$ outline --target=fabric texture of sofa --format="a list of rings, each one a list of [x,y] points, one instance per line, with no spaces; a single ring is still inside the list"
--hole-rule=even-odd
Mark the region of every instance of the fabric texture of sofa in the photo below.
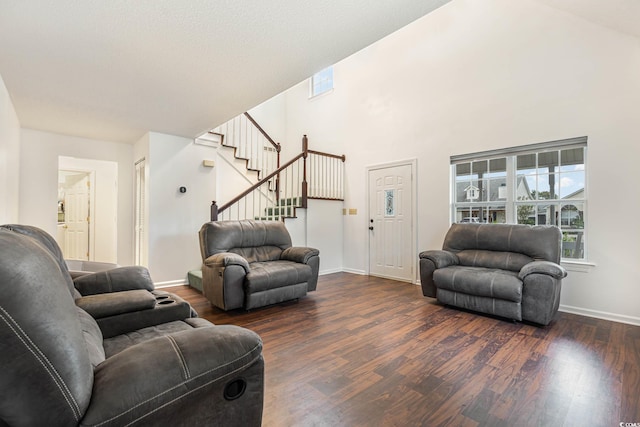
[[[219,221],[204,223],[199,233],[201,253],[203,261],[202,272],[203,293],[214,306],[224,310],[240,308],[249,309],[265,306],[299,298],[316,289],[319,269],[319,250],[305,247],[292,247],[291,237],[281,221],[266,221],[240,220],[238,221]]]
[[[503,317],[519,321],[524,320],[543,325],[549,325],[559,306],[562,279],[568,274],[560,264],[562,234],[557,226],[538,226],[503,224],[452,224],[446,235],[442,250],[431,250],[420,253],[420,276],[423,295],[433,297],[445,304]]]
[[[74,302],[75,289],[56,258],[38,240],[0,227],[0,364],[0,426],[70,426],[74,425],[97,426],[147,425],[196,426],[203,425],[260,426],[263,408],[264,366],[260,336],[246,329],[230,325],[216,326],[203,319],[193,318],[161,324],[105,339],[95,319]]]
[[[122,267],[103,270],[95,273],[85,272],[72,274],[68,268],[69,262],[64,259],[61,249],[53,237],[39,228],[27,225],[9,224],[0,227],[33,238],[53,256],[71,290],[76,303],[95,318],[105,338],[163,323],[197,316],[197,314],[185,300],[174,294],[156,290],[147,269],[139,266]]]

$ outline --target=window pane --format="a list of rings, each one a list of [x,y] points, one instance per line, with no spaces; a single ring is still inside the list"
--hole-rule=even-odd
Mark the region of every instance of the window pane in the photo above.
[[[560,222],[560,226],[564,229],[584,229],[584,203],[577,203],[575,204],[563,204],[561,208]]]
[[[507,189],[506,176],[505,178],[491,179],[487,180],[488,184],[488,196],[489,194],[488,201],[502,201],[506,200],[507,196]]]
[[[486,213],[486,222],[491,223],[506,223],[506,210],[505,205],[493,205],[488,207]]]
[[[484,160],[485,161],[476,161],[472,162],[472,174],[479,178],[481,178],[487,173],[488,169],[488,161]]]
[[[537,187],[534,194],[533,190],[531,195],[535,195],[535,199],[539,200],[543,200],[556,199],[555,194],[551,190],[555,185],[555,174],[546,174],[544,175],[539,175],[537,178]]]
[[[463,208],[459,206],[456,210],[456,222],[461,223],[479,223],[480,221],[479,216],[482,212],[477,208],[465,207]]]
[[[559,166],[558,151],[552,151],[548,152],[544,152],[538,153],[538,165],[539,173],[546,173],[557,172],[558,166]]]
[[[584,170],[584,148],[580,148],[568,149],[561,151],[561,171]]]
[[[562,249],[562,258],[580,259],[584,259],[584,235],[583,231],[572,231],[568,232],[563,232]]]
[[[526,154],[524,155],[517,155],[517,175],[526,174],[536,174],[536,154]]]
[[[311,79],[311,96],[315,96],[321,94],[330,90],[333,88],[333,67],[329,67],[313,75]]]
[[[497,159],[493,159],[489,161],[489,167],[491,175],[494,176],[497,174],[501,176],[506,174],[506,158],[501,158]]]
[[[584,199],[585,173],[583,169],[578,171],[570,172],[565,172],[560,174],[559,193],[559,197],[564,199],[569,198],[577,198]]]
[[[455,189],[454,200],[458,203],[467,201],[466,196],[465,190],[471,185],[471,163],[463,163],[455,165]]]
[[[458,177],[465,177],[470,178],[471,170],[471,164],[469,163],[460,163],[462,164],[457,164],[455,165],[456,173],[456,180],[458,180]]]
[[[523,224],[536,225],[536,217],[537,211],[535,205],[516,205],[517,221],[518,224]]]
[[[508,184],[507,179],[506,162],[506,158],[501,158],[497,159],[493,159],[489,161],[489,173],[486,175],[490,178],[487,182],[487,192],[486,201],[496,201],[500,200],[503,201],[507,199]]]

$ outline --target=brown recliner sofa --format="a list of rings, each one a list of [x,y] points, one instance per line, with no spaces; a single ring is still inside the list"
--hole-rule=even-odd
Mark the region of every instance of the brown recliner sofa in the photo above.
[[[156,426],[160,425],[183,426],[260,426],[263,406],[264,365],[261,338],[249,330],[231,325],[215,326],[202,318],[186,318],[104,339],[94,318],[74,303],[75,288],[52,253],[38,240],[5,227],[0,229],[0,363],[0,425],[5,426],[98,426]]]
[[[555,226],[537,226],[506,224],[488,224],[456,223],[451,226],[445,237],[442,250],[431,250],[420,253],[420,276],[423,295],[433,297],[445,304],[520,321],[524,320],[548,326],[559,307],[562,279],[568,274],[560,264],[562,236],[560,229]]]

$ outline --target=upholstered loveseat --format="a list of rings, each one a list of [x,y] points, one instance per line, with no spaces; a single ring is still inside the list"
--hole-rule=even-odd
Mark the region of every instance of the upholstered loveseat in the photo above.
[[[104,339],[94,318],[74,303],[75,289],[50,251],[34,238],[0,227],[0,367],[0,426],[72,426],[79,425],[122,426],[126,425],[167,426],[260,426],[262,413],[264,364],[260,337],[249,330],[230,325],[216,326],[199,317],[165,323]]]
[[[559,306],[562,279],[568,274],[560,264],[561,248],[561,232],[556,226],[537,226],[502,224],[453,224],[447,233],[441,250],[431,250],[420,253],[420,276],[423,295],[433,297],[445,304],[503,317],[519,321],[524,320],[543,325],[550,323]]]
[[[266,221],[240,220],[238,221],[219,221],[204,223],[199,233],[201,253],[203,262],[202,271],[203,293],[214,306],[224,310],[229,310],[238,308],[251,309],[299,298],[316,289],[319,269],[319,250],[305,247],[292,247],[291,237],[283,223],[279,221]]]

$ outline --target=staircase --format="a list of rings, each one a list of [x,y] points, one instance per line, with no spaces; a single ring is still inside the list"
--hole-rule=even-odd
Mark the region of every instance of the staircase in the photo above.
[[[317,199],[344,200],[344,180],[343,165],[346,157],[308,149],[308,138],[304,135],[302,145],[302,152],[281,166],[280,161],[281,146],[272,139],[247,112],[208,132],[206,138],[219,142],[221,146],[234,149],[234,158],[244,160],[248,171],[255,171],[258,178],[257,182],[226,203],[220,206],[214,201],[211,206],[211,221],[240,219],[279,220],[296,217],[296,208],[306,208],[308,198]]]

